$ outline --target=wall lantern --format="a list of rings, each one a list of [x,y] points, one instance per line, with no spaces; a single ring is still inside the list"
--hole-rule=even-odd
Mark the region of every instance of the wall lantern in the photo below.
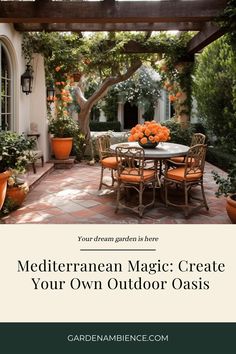
[[[33,79],[31,66],[28,63],[26,66],[26,71],[21,76],[21,80],[22,92],[26,94],[27,95],[32,92],[32,87]]]
[[[49,88],[48,86],[46,91],[47,101],[49,102],[53,102],[55,97],[55,89],[53,85],[54,84],[50,84]]]

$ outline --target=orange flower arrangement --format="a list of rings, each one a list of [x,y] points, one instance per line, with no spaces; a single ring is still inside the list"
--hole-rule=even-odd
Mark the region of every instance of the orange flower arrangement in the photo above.
[[[137,141],[141,143],[142,144],[147,144],[148,142],[157,143],[166,141],[170,139],[170,133],[169,129],[165,126],[163,126],[155,121],[151,121],[146,121],[143,125],[139,124],[132,128],[130,132],[131,134],[128,140],[131,142]]]

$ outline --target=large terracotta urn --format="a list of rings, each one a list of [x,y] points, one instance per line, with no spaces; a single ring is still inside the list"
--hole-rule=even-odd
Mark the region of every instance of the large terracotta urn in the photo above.
[[[52,150],[54,154],[56,159],[61,160],[65,160],[69,158],[72,148],[73,138],[52,138],[51,143],[52,141]]]
[[[236,224],[236,194],[235,194],[227,196],[226,202],[227,200],[226,206],[226,210],[228,215],[230,219],[233,224]]]
[[[11,174],[11,172],[10,171],[7,171],[0,173],[0,210],[1,210],[6,196],[7,186],[7,181]]]

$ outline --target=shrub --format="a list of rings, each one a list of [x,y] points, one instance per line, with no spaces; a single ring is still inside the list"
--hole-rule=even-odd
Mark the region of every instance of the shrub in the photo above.
[[[18,172],[23,172],[27,165],[29,161],[28,160],[26,151],[32,149],[35,144],[34,140],[26,137],[22,134],[18,134],[14,132],[7,131],[5,132],[0,132],[0,173],[8,169],[14,169],[20,171]]]
[[[121,127],[120,122],[116,121],[110,122],[95,122],[91,121],[90,124],[90,130],[93,131],[105,131],[112,130],[118,132],[122,131],[121,130]]]
[[[170,121],[164,121],[166,122],[162,123],[170,129],[170,140],[171,142],[185,145],[190,145],[191,140],[193,132],[193,130],[191,126],[187,128],[182,126],[181,124],[173,120],[168,120]]]
[[[216,172],[214,171],[212,172],[214,180],[218,186],[218,189],[215,195],[219,197],[221,195],[228,196],[228,195],[236,192],[236,164],[235,164],[232,169],[230,169],[228,174],[226,178],[221,176]]]
[[[209,146],[207,150],[206,160],[209,162],[225,171],[227,171],[231,169],[236,161],[236,156],[227,152],[222,151],[222,149],[215,147]]]
[[[195,74],[194,86],[194,93],[197,103],[197,109],[200,116],[209,131],[216,139],[216,143],[224,145],[224,147],[228,147],[228,151],[235,147],[236,123],[236,91],[235,86],[236,64],[236,56],[228,42],[227,36],[224,36],[208,46],[198,58]]]

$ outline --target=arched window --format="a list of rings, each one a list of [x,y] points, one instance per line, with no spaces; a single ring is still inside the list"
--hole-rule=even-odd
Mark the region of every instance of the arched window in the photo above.
[[[0,117],[0,130],[9,130],[13,129],[12,112],[12,91],[13,93],[12,86],[12,67],[9,54],[7,48],[1,40],[0,43],[0,90],[1,94]]]

